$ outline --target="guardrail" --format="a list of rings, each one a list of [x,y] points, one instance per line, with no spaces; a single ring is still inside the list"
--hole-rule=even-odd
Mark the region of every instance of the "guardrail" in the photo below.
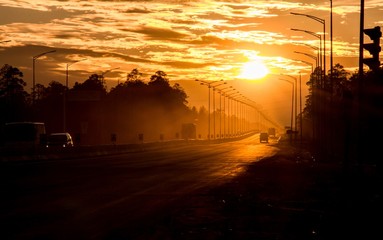
[[[131,144],[115,144],[91,146],[80,146],[61,148],[55,148],[37,147],[29,149],[6,149],[4,148],[0,149],[0,162],[5,162],[43,160],[68,159],[107,155],[127,153],[132,152],[147,151],[168,146],[199,144],[216,144],[233,141],[237,141],[248,137],[255,134],[255,132],[250,132],[239,136],[230,138],[209,140],[175,140],[151,142],[147,142]]]

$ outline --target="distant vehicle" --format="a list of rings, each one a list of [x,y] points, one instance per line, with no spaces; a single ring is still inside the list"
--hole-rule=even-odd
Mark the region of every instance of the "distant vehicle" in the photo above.
[[[69,147],[73,147],[74,145],[72,138],[70,134],[65,132],[66,133],[51,133],[48,137],[46,147],[64,147],[62,148]]]
[[[188,140],[189,139],[196,139],[196,125],[193,123],[184,123],[183,125],[182,123],[181,134],[182,139]]]
[[[276,129],[274,128],[269,128],[268,131],[268,135],[271,136],[275,137],[276,135]]]
[[[268,143],[269,134],[265,132],[261,132],[263,133],[260,133],[260,141],[261,143],[264,142]]]
[[[4,135],[4,145],[6,149],[23,150],[33,149],[44,146],[46,141],[46,137],[45,124],[41,122],[10,122],[5,124],[3,129]]]

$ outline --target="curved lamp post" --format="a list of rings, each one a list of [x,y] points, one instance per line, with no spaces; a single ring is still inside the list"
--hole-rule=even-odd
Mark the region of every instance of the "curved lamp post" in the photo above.
[[[78,62],[86,60],[86,58],[83,59],[71,62],[66,64],[66,87],[64,95],[63,106],[63,132],[66,132],[66,115],[67,111],[66,110],[67,94],[69,78],[69,66],[70,66]]]
[[[300,43],[301,44],[311,48],[315,50],[316,52],[317,50],[317,57],[315,58],[317,66],[318,66],[318,59],[320,59],[319,50],[319,48],[311,45],[310,44]],[[305,53],[301,53],[303,54],[307,55]],[[295,53],[299,53],[301,52],[297,52]],[[308,56],[310,55],[308,54],[307,54]],[[312,57],[312,55],[309,56]]]
[[[294,53],[296,53],[300,54],[305,55],[315,60],[316,62],[316,68],[318,67],[318,63],[317,59],[318,60],[316,56],[306,53],[297,51],[294,51]],[[317,79],[320,80],[322,75],[321,76],[318,72],[317,74]],[[318,86],[315,87],[321,86],[320,85],[319,83]],[[303,60],[302,62],[304,62]],[[308,64],[310,64],[309,62]],[[314,84],[313,85],[314,87]]]
[[[119,67],[115,67],[117,68],[110,69],[103,72],[102,72],[101,76],[104,77],[104,75],[105,75],[110,72],[114,70],[121,68]]]
[[[66,88],[68,88],[68,84],[69,78],[68,80],[69,76],[69,66],[73,65],[74,64],[88,59],[85,58],[80,60],[79,60],[71,62],[72,63],[67,63],[66,66]]]
[[[320,42],[319,53],[320,57],[319,60],[319,64],[322,71],[322,65],[323,67],[323,75],[324,75],[322,80],[322,84],[324,84],[325,76],[325,66],[323,66],[322,61],[322,39],[321,35],[318,34],[314,32],[305,30],[292,28],[291,30],[295,31],[299,31],[307,33],[318,38]],[[325,58],[324,53],[323,54],[323,58]]]
[[[52,50],[50,51],[44,52],[33,57],[33,63],[32,72],[33,82],[32,91],[33,93],[32,98],[34,104],[35,98],[35,61],[39,58],[47,54],[51,53],[56,52],[56,50]]]
[[[293,127],[293,120],[294,104],[294,82],[286,79],[283,79],[279,78],[278,80],[284,81],[290,83],[292,86],[292,96],[291,111],[290,128],[291,131],[292,131]],[[290,142],[292,142],[292,132],[291,133],[290,136]]]
[[[115,67],[117,68],[110,69],[105,71],[101,73],[101,81],[104,81],[104,76],[108,73],[112,71],[121,68],[119,67]]]
[[[299,61],[311,66],[311,73],[313,73],[314,67],[313,69],[313,64],[307,61],[297,59],[293,59],[291,60],[298,61]]]
[[[296,122],[297,118],[297,78],[290,75],[285,74],[281,74],[281,75],[289,77],[294,80],[295,84],[295,91],[294,89],[295,97],[295,131],[297,131],[297,120]]]

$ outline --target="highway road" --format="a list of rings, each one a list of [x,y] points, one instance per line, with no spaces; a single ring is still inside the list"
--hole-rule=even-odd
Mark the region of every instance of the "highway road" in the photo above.
[[[273,138],[268,144],[259,142],[259,133],[250,137],[238,141],[219,143],[193,142],[193,144],[166,144],[166,146],[112,155],[72,159],[58,159],[1,163],[1,186],[2,190],[0,219],[2,228],[1,239],[119,239],[113,236],[123,235],[132,237],[153,221],[161,221],[161,216],[194,193],[226,182],[244,171],[247,164],[257,161],[275,154],[278,150],[273,144]]]

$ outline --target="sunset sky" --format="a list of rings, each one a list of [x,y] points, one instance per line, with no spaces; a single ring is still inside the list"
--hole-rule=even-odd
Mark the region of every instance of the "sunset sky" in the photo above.
[[[24,74],[24,79],[27,83],[26,91],[30,91],[32,87],[32,58],[46,51],[57,50],[36,60],[35,70],[36,82],[46,85],[53,80],[65,84],[66,67],[69,63],[69,88],[76,82],[84,82],[91,74],[108,72],[105,76],[109,90],[119,82],[125,81],[127,73],[136,68],[143,73],[146,80],[159,69],[168,74],[169,80],[179,82],[188,95],[190,105],[206,105],[206,88],[193,80],[198,79],[207,81],[222,80],[227,81],[246,96],[261,105],[266,112],[278,118],[275,113],[288,109],[290,89],[288,84],[276,80],[284,73],[302,79],[302,91],[303,99],[307,92],[305,83],[312,68],[302,60],[316,65],[313,59],[295,51],[316,55],[314,48],[319,46],[319,38],[301,31],[292,31],[291,28],[314,32],[326,40],[327,70],[329,69],[330,33],[330,1],[307,0],[303,1],[264,1],[228,0],[224,1],[174,0],[153,1],[93,0],[84,1],[70,0],[0,0],[0,65],[9,64],[20,69]],[[334,64],[339,63],[352,72],[358,67],[360,1],[340,0],[333,2],[333,48]],[[383,0],[365,0],[365,29],[383,25]],[[249,80],[242,71],[249,62],[257,62],[265,65],[270,73],[261,80]],[[294,15],[290,12],[311,15],[325,20],[326,35],[323,37],[323,24],[305,16]],[[289,115],[285,114],[280,119],[285,125]],[[366,42],[371,40],[365,37]]]

